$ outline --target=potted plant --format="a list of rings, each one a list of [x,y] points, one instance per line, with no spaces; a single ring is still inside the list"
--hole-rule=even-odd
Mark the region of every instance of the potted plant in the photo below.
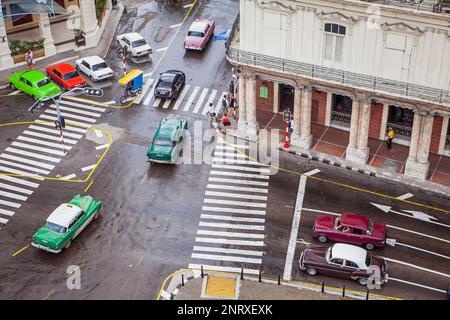
[[[85,45],[85,32],[82,30],[77,28],[73,30],[75,35],[75,42],[78,47],[84,45]]]

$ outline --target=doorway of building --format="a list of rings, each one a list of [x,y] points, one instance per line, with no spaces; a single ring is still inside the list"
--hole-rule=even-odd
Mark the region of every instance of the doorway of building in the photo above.
[[[292,114],[294,110],[294,89],[293,87],[288,85],[280,84],[279,90],[280,92],[280,109],[279,109],[281,112],[288,108]]]
[[[389,105],[388,117],[387,126],[386,130],[388,131],[391,127],[395,133],[395,137],[402,140],[402,141],[409,142],[411,138],[412,129],[414,117],[414,112],[410,109],[404,108],[397,106],[393,105]]]
[[[348,131],[350,130],[351,119],[352,107],[353,102],[351,98],[347,96],[333,93],[332,95],[332,99],[331,103],[332,107],[331,114],[331,126],[332,126]]]

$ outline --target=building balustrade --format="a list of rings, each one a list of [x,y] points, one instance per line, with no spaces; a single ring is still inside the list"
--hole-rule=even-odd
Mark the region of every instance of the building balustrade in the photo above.
[[[389,130],[389,128],[392,128],[394,130],[395,134],[395,138],[396,138],[409,141],[411,137],[412,132],[412,128],[407,126],[404,126],[399,124],[388,122],[387,124],[386,133],[386,135]]]
[[[350,128],[351,122],[351,114],[338,112],[336,111],[332,111],[331,114],[331,121],[334,125],[335,124],[345,127]]]

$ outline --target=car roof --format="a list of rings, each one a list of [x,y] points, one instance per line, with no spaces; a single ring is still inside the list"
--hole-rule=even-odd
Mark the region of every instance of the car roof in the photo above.
[[[72,65],[65,63],[61,63],[63,64],[57,64],[52,66],[53,69],[54,67],[58,71],[64,74],[70,72],[75,71],[75,69]]]
[[[365,230],[367,229],[369,220],[367,217],[356,214],[350,213],[343,213],[341,217],[341,223],[344,225],[354,228]]]
[[[31,81],[39,81],[43,79],[46,79],[47,77],[44,73],[34,70],[29,70],[31,71],[26,71],[20,75],[24,78]]]
[[[349,260],[356,263],[360,266],[365,266],[366,264],[367,251],[360,247],[352,245],[347,244],[337,243],[332,246],[331,255],[332,258],[336,258],[345,260]]]
[[[189,31],[200,32],[205,32],[206,29],[208,25],[208,21],[206,20],[197,20],[199,21],[194,21],[191,26],[190,25]]]
[[[132,41],[144,39],[145,38],[138,33],[136,32],[130,32],[132,33],[128,33],[122,34],[122,36],[127,38],[128,40]]]
[[[98,56],[89,56],[87,57],[83,57],[82,60],[83,60],[90,64],[90,65],[105,62],[103,59]]]
[[[172,138],[174,131],[179,124],[180,124],[180,120],[175,118],[164,118],[161,122],[158,131],[158,135],[159,137]]]
[[[57,208],[53,211],[47,219],[47,221],[67,228],[68,227],[70,223],[77,214],[82,211],[81,208],[78,207],[72,204],[70,204],[64,203],[66,204],[62,204]]]

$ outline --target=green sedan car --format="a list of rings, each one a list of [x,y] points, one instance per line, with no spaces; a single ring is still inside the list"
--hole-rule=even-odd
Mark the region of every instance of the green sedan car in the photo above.
[[[45,101],[57,96],[61,94],[61,89],[54,83],[43,73],[33,70],[27,71],[20,71],[15,73],[10,77],[8,79],[10,86],[13,90],[19,90],[33,97],[37,101]]]
[[[161,121],[150,146],[147,153],[148,162],[165,163],[175,164],[182,151],[183,141],[187,127],[187,121],[182,119],[174,118],[163,118]]]
[[[93,219],[97,219],[102,206],[102,201],[96,201],[90,196],[83,196],[78,194],[74,196],[72,200],[68,203],[62,204],[51,213],[44,225],[35,233],[33,237],[32,246],[54,253],[59,253],[65,248],[69,247],[72,241]]]

